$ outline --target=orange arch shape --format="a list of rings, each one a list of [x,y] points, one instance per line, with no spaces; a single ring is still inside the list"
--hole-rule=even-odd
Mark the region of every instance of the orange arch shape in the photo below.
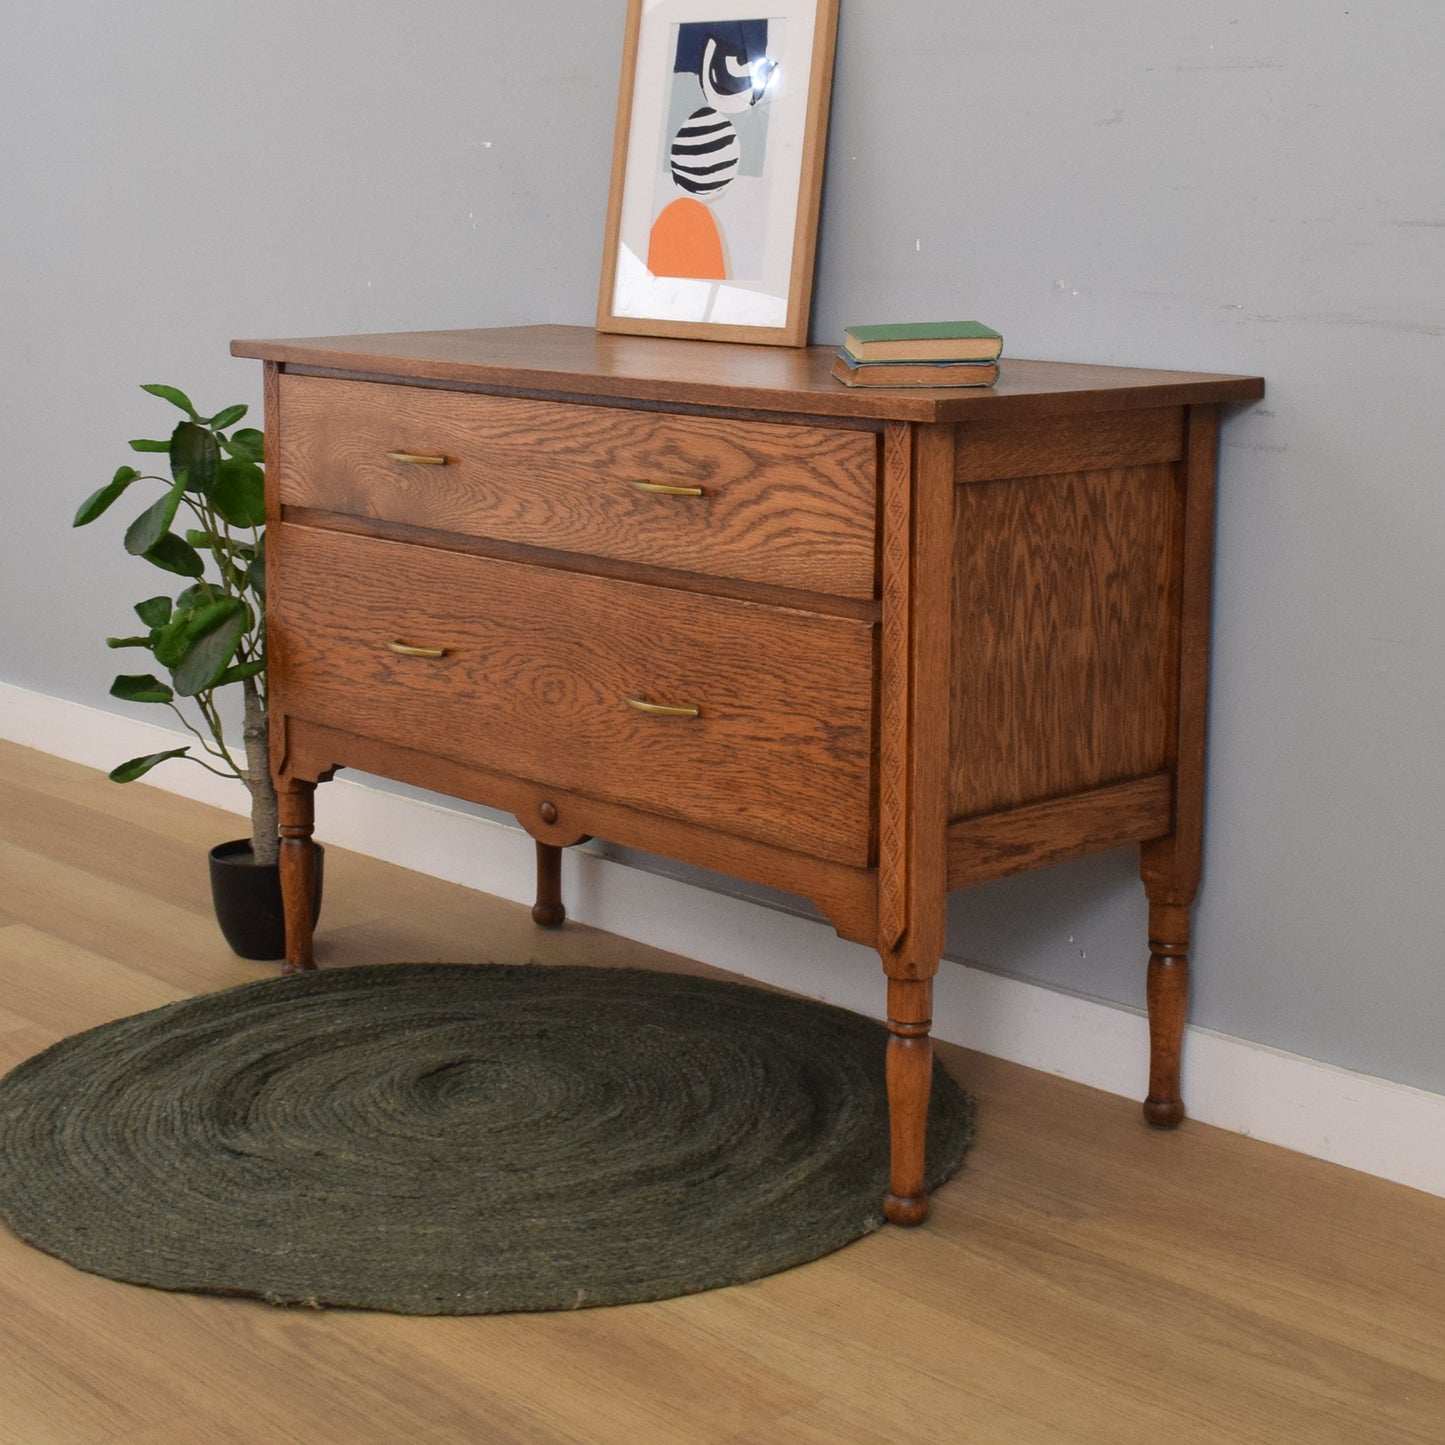
[[[725,280],[727,275],[722,236],[715,217],[706,205],[692,198],[683,197],[672,201],[658,216],[650,232],[647,266],[654,276],[715,280]]]

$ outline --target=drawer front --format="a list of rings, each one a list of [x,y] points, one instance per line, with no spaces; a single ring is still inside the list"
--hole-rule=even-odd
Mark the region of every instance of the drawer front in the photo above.
[[[349,732],[856,866],[869,863],[874,628],[856,621],[294,525],[275,529],[270,624],[274,711]],[[653,706],[698,708],[696,718],[640,710],[627,699]],[[399,655],[392,644],[441,651],[442,657]]]
[[[872,433],[777,423],[693,417],[307,376],[281,376],[279,486],[281,502],[511,542],[865,599],[874,596],[877,437]],[[703,496],[682,496],[636,488],[633,484],[702,489]],[[446,459],[443,465],[397,459],[387,453]]]

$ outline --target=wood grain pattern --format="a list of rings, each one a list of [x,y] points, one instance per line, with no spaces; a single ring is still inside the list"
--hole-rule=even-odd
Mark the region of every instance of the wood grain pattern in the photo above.
[[[953,821],[948,828],[948,888],[958,888],[1088,853],[1160,837],[1171,828],[1173,812],[1173,781],[1171,773],[1161,772],[1148,777],[978,817]]]
[[[790,609],[808,611],[873,623],[881,619],[881,602],[756,582],[679,571],[646,563],[621,561],[593,554],[582,560],[578,554],[360,517],[350,514],[295,507],[287,509],[287,520],[301,526],[371,536],[431,548],[567,571],[587,570],[592,575]]]
[[[906,820],[908,748],[909,613],[913,475],[912,428],[904,423],[890,423],[885,432],[883,454],[883,509],[880,562],[882,613],[879,650],[878,801],[879,869],[879,949],[888,955],[899,951],[907,925],[907,843]]]
[[[851,867],[697,824],[494,771],[483,765],[466,765],[414,747],[399,746],[340,729],[295,719],[288,730],[287,770],[314,779],[342,765],[501,809],[526,820],[527,831],[539,841],[567,847],[588,834],[810,899],[844,939],[873,948],[877,939],[876,876],[871,868]],[[537,810],[542,801],[552,802],[558,814],[552,827],[538,827]]]
[[[1202,867],[1215,501],[1218,436],[1217,407],[1206,406],[1190,409],[1187,459],[1183,471],[1184,495],[1172,551],[1170,594],[1174,599],[1169,698],[1166,732],[1166,754],[1177,769],[1176,824],[1170,835],[1143,850],[1140,869],[1151,902],[1191,904],[1199,886]]]
[[[270,598],[274,664],[287,713],[569,789],[856,865],[870,862],[873,629],[857,622],[552,571],[282,524],[287,570]],[[628,696],[656,704],[698,704],[703,716],[690,720],[644,716],[627,705]],[[446,650],[438,661],[398,656],[387,648],[392,640]]]
[[[280,451],[280,502],[450,532],[866,599],[875,596],[876,438],[869,432],[648,413],[363,382],[286,375],[280,384],[287,418]],[[635,480],[704,488],[699,498],[639,494],[628,485]],[[388,451],[444,455],[446,466],[420,466],[388,459]]]
[[[913,508],[911,522],[907,706],[909,715],[906,776],[907,936],[901,951],[883,961],[890,978],[924,979],[935,974],[944,944],[950,726],[953,692],[951,673],[952,631],[950,615],[953,528],[957,490],[953,484],[955,431],[949,426],[915,428]]]
[[[236,1445],[305,1440],[363,1445],[556,1445],[867,1445],[920,1438],[1044,1445],[1438,1445],[1445,1404],[1445,1200],[1188,1120],[1175,1134],[1147,1130],[1117,1097],[940,1042],[936,1054],[980,1102],[980,1130],[961,1175],[936,1193],[926,1229],[882,1231],[814,1264],[744,1286],[654,1304],[543,1315],[448,1319],[272,1309],[256,1302],[139,1289],[79,1273],[0,1230],[0,1438],[4,1445]],[[211,917],[201,853],[235,831],[236,818],[142,783],[119,789],[98,772],[0,742],[0,916],[1,1068],[9,1068],[68,1033],[177,998],[258,979],[268,970],[229,955]],[[575,923],[539,933],[526,907],[332,847],[317,955],[327,968],[413,958],[703,969],[701,965]]]
[[[959,426],[954,478],[959,484],[1173,462],[1184,455],[1184,411],[1178,407],[1160,407],[1141,410],[1040,418],[1024,429],[1006,420],[967,421]]]
[[[1173,467],[1153,466],[970,485],[958,488],[955,530],[954,687],[949,810],[952,818],[987,813],[1151,773],[1167,765],[1169,568],[1177,501]]]
[[[1249,401],[1264,394],[1261,378],[1008,359],[994,388],[916,390],[849,388],[831,378],[834,347],[785,348],[609,335],[583,327],[531,326],[524,327],[267,340],[235,340],[231,354],[369,377],[457,383],[514,392],[601,399],[605,398],[760,412],[937,422],[1050,416],[1221,401]]]

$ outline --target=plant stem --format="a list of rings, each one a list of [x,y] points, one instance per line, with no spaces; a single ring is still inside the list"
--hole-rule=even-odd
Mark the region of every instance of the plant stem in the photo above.
[[[254,678],[242,682],[244,701],[243,736],[248,764],[245,779],[251,798],[253,859],[259,864],[276,863],[279,850],[277,801],[269,766],[268,722]]]

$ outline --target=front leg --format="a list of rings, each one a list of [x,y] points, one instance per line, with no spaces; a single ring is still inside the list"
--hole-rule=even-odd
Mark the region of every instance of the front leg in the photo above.
[[[888,1001],[886,1074],[890,1127],[890,1185],[884,1204],[885,1218],[897,1225],[918,1225],[927,1218],[930,1206],[926,1188],[926,1128],[932,1084],[933,1063],[931,1041],[932,979],[888,978]]]
[[[313,952],[313,926],[316,879],[315,845],[313,841],[315,784],[292,779],[284,782],[278,787],[279,841],[279,871],[285,922],[286,956],[284,973],[315,969]]]
[[[1182,1047],[1188,1005],[1191,910],[1188,905],[1150,902],[1149,913],[1149,956],[1147,980],[1147,1002],[1150,1032],[1149,1092],[1142,1108],[1147,1123],[1160,1128],[1174,1128],[1186,1117],[1181,1088]]]
[[[1147,1123],[1158,1128],[1174,1128],[1186,1117],[1181,1088],[1182,1052],[1189,997],[1192,908],[1200,880],[1200,810],[1196,807],[1168,837],[1141,844],[1141,875],[1149,902],[1148,925],[1149,956],[1146,992],[1150,1034],[1149,1091],[1142,1110]]]

